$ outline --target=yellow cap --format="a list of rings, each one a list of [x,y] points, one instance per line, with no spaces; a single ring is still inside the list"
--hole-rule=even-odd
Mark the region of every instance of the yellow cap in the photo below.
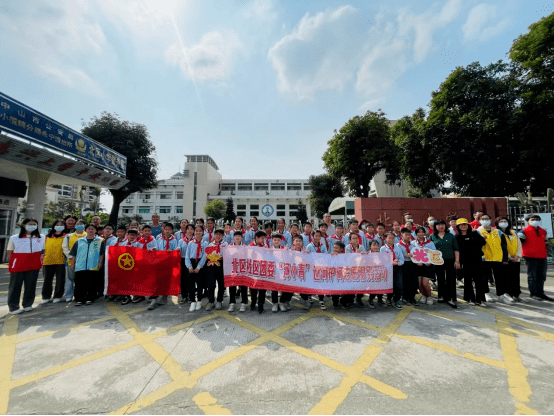
[[[456,221],[456,225],[465,224],[469,224],[468,220],[464,218],[460,218]]]

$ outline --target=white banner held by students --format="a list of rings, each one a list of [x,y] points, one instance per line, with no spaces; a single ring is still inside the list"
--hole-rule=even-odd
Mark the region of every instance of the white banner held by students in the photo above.
[[[336,255],[312,253],[306,253],[290,250],[271,249],[249,246],[227,246],[222,248],[224,263],[225,286],[246,286],[257,289],[263,289],[295,293],[337,295],[343,294],[382,293],[392,293],[393,282],[392,263],[392,255],[388,253],[344,254]]]

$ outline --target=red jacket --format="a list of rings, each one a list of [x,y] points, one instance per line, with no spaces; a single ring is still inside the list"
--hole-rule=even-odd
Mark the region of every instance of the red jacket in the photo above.
[[[522,256],[530,258],[545,259],[547,256],[546,244],[545,241],[547,233],[546,230],[540,227],[535,228],[529,225],[521,231],[525,234],[525,240],[522,240]]]
[[[481,225],[479,221],[475,220],[469,223],[469,224],[472,228],[474,230],[478,229]]]

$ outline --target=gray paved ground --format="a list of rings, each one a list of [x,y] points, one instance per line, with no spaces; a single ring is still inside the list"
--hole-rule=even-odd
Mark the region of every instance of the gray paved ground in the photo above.
[[[154,311],[147,311],[144,304],[122,306],[101,301],[91,306],[78,308],[71,304],[49,304],[18,316],[8,316],[6,301],[9,276],[6,269],[0,271],[0,413],[19,414],[43,413],[236,414],[399,414],[475,414],[554,413],[552,382],[554,374],[554,303],[531,301],[525,305],[490,304],[487,309],[471,307],[460,301],[458,310],[438,304],[395,310],[391,308],[338,310],[331,309],[303,311],[296,300],[294,309],[286,313],[226,313],[227,297],[222,311],[189,313],[187,307],[173,302]],[[554,297],[554,275],[551,271],[547,280],[547,293]],[[526,278],[522,273],[522,287],[527,298]],[[40,281],[36,292],[40,301]]]

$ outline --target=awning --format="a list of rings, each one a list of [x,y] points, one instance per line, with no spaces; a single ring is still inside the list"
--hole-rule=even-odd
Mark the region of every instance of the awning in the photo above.
[[[340,198],[335,198],[332,202],[329,207],[329,213],[332,215],[354,215],[354,202],[356,198],[346,197],[338,197]]]

